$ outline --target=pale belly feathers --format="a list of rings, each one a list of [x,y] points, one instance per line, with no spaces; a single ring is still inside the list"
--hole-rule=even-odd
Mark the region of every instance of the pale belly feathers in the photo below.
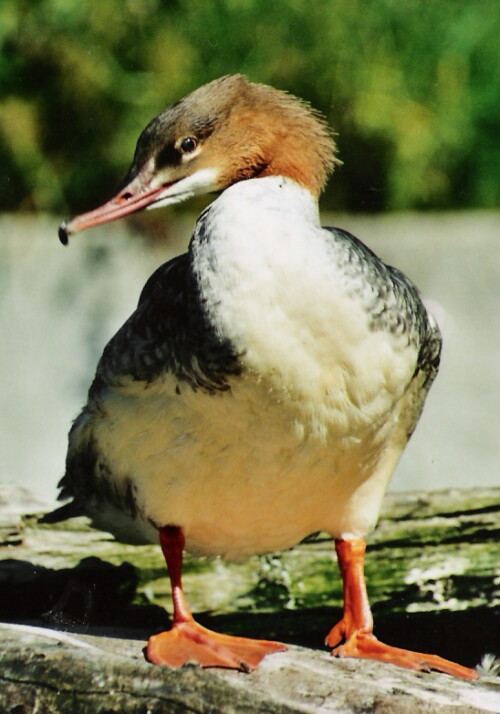
[[[157,536],[151,525],[182,525],[186,538],[186,548],[192,552],[235,559],[290,547],[312,532],[323,530],[335,536],[346,534],[365,535],[375,523],[384,491],[408,437],[399,424],[399,407],[389,406],[376,425],[362,424],[368,418],[352,405],[350,434],[344,403],[336,425],[337,407],[330,405],[334,422],[329,425],[325,405],[322,414],[311,416],[287,395],[278,396],[274,388],[250,378],[232,386],[231,391],[211,395],[194,392],[187,386],[177,395],[174,383],[157,386],[139,395],[119,393],[106,400],[106,419],[93,423],[93,437],[113,469],[113,480],[132,479],[138,508],[135,523],[128,524],[136,539],[156,542]],[[351,426],[354,421],[360,421],[358,429]]]

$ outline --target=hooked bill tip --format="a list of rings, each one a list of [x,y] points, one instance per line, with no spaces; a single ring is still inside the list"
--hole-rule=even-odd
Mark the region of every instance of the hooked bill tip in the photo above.
[[[67,245],[68,243],[68,239],[69,235],[68,228],[66,221],[63,221],[60,225],[58,231],[58,236],[60,241],[62,245]]]

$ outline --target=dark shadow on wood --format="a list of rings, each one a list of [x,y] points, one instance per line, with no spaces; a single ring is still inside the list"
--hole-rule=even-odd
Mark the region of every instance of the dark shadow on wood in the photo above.
[[[133,604],[138,581],[136,568],[127,562],[117,566],[95,557],[90,557],[82,560],[76,567],[55,570],[24,561],[11,559],[0,561],[0,620],[12,622],[21,621],[41,621],[45,624],[59,629],[85,631],[97,626],[152,629],[168,626],[168,618],[164,610],[159,606]]]

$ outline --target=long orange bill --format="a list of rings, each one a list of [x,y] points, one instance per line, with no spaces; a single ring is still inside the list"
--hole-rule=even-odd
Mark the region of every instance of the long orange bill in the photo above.
[[[98,225],[109,222],[145,208],[155,202],[158,196],[173,184],[163,184],[152,189],[147,185],[137,186],[137,179],[131,182],[114,197],[103,205],[95,209],[77,216],[68,222],[64,221],[60,225],[58,233],[59,239],[63,245],[67,245],[69,236],[73,234]]]

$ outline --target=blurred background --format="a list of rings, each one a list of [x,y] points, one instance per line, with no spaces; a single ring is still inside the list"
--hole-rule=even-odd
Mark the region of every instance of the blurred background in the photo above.
[[[56,241],[59,220],[99,204],[111,196],[127,170],[140,131],[151,118],[192,89],[220,75],[237,72],[301,96],[324,113],[337,133],[342,162],[322,197],[323,222],[350,229],[389,262],[398,265],[416,281],[442,326],[445,340],[442,368],[421,422],[393,482],[393,488],[408,489],[499,484],[500,316],[500,18],[498,0],[433,0],[149,0],[1,0],[0,13],[0,480],[27,486],[51,500],[64,467],[67,431],[83,402],[103,346],[135,306],[142,284],[158,264],[185,248],[202,200],[179,208],[147,213],[75,237],[65,250]]]

